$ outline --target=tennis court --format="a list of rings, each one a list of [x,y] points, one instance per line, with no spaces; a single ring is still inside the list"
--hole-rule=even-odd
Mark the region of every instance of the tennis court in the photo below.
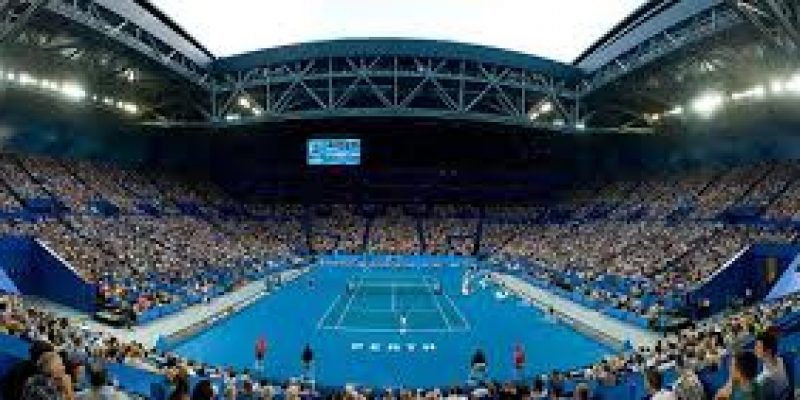
[[[437,280],[430,276],[395,276],[391,277],[365,275],[353,277],[342,290],[342,294],[335,299],[318,323],[318,329],[330,329],[357,332],[456,332],[469,330],[469,324]]]

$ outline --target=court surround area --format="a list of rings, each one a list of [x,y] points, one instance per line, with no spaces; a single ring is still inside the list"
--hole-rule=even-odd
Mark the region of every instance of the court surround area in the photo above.
[[[397,267],[366,267],[322,262],[306,274],[229,318],[178,344],[172,350],[191,359],[213,364],[253,369],[255,365],[254,345],[262,335],[269,344],[263,374],[269,378],[284,379],[301,376],[303,369],[299,354],[307,344],[315,351],[312,374],[319,385],[357,384],[378,387],[423,387],[455,384],[468,379],[470,356],[479,348],[486,352],[490,375],[498,379],[514,379],[517,375],[512,363],[515,346],[522,345],[528,360],[523,373],[528,376],[558,369],[575,368],[595,362],[612,351],[599,342],[555,321],[530,304],[518,298],[498,296],[499,287],[477,278],[472,280],[473,293],[464,296],[462,289],[467,262],[442,264],[423,262]]]

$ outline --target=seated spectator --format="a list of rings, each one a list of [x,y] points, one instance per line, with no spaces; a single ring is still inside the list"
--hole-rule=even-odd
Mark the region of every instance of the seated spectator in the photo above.
[[[675,400],[675,396],[673,392],[663,388],[663,378],[661,373],[657,369],[651,368],[646,371],[644,376],[647,393],[651,396],[651,400]]]
[[[123,393],[116,390],[113,386],[109,385],[107,373],[106,369],[99,365],[94,365],[88,370],[89,378],[90,388],[84,390],[77,394],[77,400],[125,400],[129,397]]]
[[[676,367],[679,374],[673,386],[673,390],[676,400],[701,400],[705,399],[705,392],[701,382],[693,366],[690,362],[686,361],[684,357],[678,357],[676,360]]]
[[[730,374],[728,383],[719,390],[715,397],[716,400],[730,399],[731,400],[766,400],[762,395],[762,391],[756,379],[758,364],[758,359],[752,352],[746,351],[741,351],[734,354],[731,360]]]
[[[28,379],[22,392],[21,400],[74,400],[75,396],[72,385],[72,381],[65,368],[60,355],[54,352],[48,352],[41,355],[37,363],[37,373]]]
[[[54,347],[49,342],[38,340],[31,344],[28,351],[29,355],[28,361],[27,359],[14,366],[8,373],[4,381],[2,396],[5,399],[18,399],[22,397],[22,392],[28,379],[37,373],[36,365],[41,355],[50,352],[54,351]]]
[[[196,384],[194,389],[192,393],[191,400],[210,400],[214,399],[214,388],[209,379],[205,379],[200,381]]]
[[[534,400],[547,398],[547,393],[543,379],[537,377],[534,381],[530,396]]]
[[[188,378],[185,373],[181,373],[174,377],[174,387],[168,399],[169,400],[190,400]]]
[[[757,378],[757,382],[762,388],[765,399],[788,400],[791,395],[791,389],[789,384],[785,367],[783,360],[778,354],[778,341],[776,335],[768,330],[757,335],[755,345],[755,354],[762,364],[762,370]]]
[[[582,383],[578,384],[574,391],[573,396],[574,400],[589,400],[590,398],[590,394],[588,385],[585,383]]]

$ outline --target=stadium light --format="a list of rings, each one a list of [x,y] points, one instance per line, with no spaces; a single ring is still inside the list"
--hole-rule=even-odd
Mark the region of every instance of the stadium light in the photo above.
[[[785,88],[785,84],[779,80],[773,80],[770,84],[770,92],[774,94],[779,94],[783,92]]]
[[[34,85],[38,83],[37,80],[27,73],[23,72],[24,73],[20,73],[18,78],[21,85]]]
[[[683,114],[684,110],[685,109],[681,106],[676,106],[666,112],[666,115],[674,116],[678,116]]]
[[[760,85],[742,92],[731,93],[731,98],[736,101],[740,100],[751,99],[763,99],[766,95],[766,90],[764,86]]]
[[[124,74],[125,78],[129,81],[127,82],[132,82],[136,81],[137,77],[136,75],[136,71],[132,69],[129,69],[124,72]]]
[[[61,93],[70,99],[75,100],[82,100],[86,98],[87,94],[86,90],[82,87],[74,83],[70,82],[67,82],[61,85]]]
[[[724,97],[720,93],[714,92],[708,92],[695,99],[691,105],[692,110],[703,117],[709,117],[724,105]]]
[[[138,106],[136,104],[128,103],[122,103],[121,109],[126,112],[130,114],[137,114],[139,110]]]
[[[786,82],[784,86],[785,90],[797,93],[800,93],[800,73],[799,73],[795,75],[794,75],[790,80]]]

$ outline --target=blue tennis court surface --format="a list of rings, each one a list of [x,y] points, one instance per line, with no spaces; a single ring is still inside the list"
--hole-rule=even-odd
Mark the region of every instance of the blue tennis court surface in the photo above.
[[[460,294],[464,270],[457,267],[376,269],[337,267],[319,267],[232,317],[180,344],[175,351],[194,360],[240,368],[254,368],[254,345],[262,334],[268,343],[265,371],[266,376],[283,379],[300,376],[301,370],[300,353],[307,343],[315,352],[314,374],[320,385],[362,384],[376,387],[408,385],[427,386],[462,383],[467,379],[469,359],[478,347],[486,351],[490,376],[500,379],[512,379],[515,375],[512,365],[514,346],[519,343],[524,347],[528,358],[525,375],[588,365],[612,351],[598,342],[550,320],[535,308],[514,299],[499,300],[491,286],[467,296]]]

